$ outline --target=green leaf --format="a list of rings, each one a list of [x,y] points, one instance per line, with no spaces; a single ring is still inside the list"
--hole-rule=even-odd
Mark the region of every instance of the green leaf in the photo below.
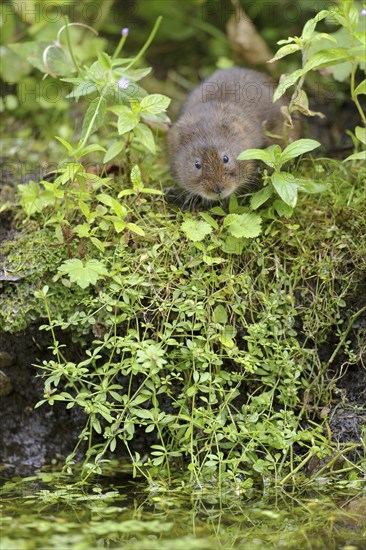
[[[366,33],[361,31],[362,32],[354,32],[354,37],[358,39],[364,47],[366,44]],[[362,29],[362,21],[360,18],[361,27]]]
[[[104,52],[98,52],[98,61],[105,71],[109,71],[112,67],[112,59],[109,55]]]
[[[22,81],[24,77],[28,75],[33,69],[31,65],[24,59],[23,59],[16,53],[10,49],[11,45],[9,45],[10,47],[4,45],[0,47],[0,74],[3,81],[13,84],[17,83]],[[2,34],[4,34],[4,29],[5,25],[0,24]]]
[[[136,82],[147,76],[147,75],[151,73],[152,69],[153,68],[149,67],[147,68],[133,69],[129,69],[126,73],[125,69],[121,70],[117,70],[116,73],[124,77],[132,82]]]
[[[145,231],[139,226],[134,223],[130,223],[132,222],[128,223],[127,222],[126,227],[131,231],[141,236],[145,236]]]
[[[295,42],[295,39],[292,37],[290,37],[286,39],[282,39],[278,41],[277,42],[278,45],[293,43]]]
[[[366,79],[365,79],[357,86],[354,92],[355,95],[366,94]]]
[[[191,219],[184,221],[181,225],[181,229],[185,234],[188,239],[194,242],[198,242],[201,241],[208,235],[212,232],[212,228],[207,222]]]
[[[362,160],[366,161],[366,150],[363,151],[359,152],[358,152],[351,155],[347,157],[344,161],[357,160]]]
[[[237,212],[239,207],[237,195],[233,194],[230,196],[229,203],[229,213],[240,213],[238,212]]]
[[[139,114],[133,112],[129,107],[121,105],[111,109],[118,117],[118,133],[121,135],[130,131],[137,126],[140,120]]]
[[[277,101],[286,91],[290,86],[294,85],[303,74],[304,73],[303,69],[298,69],[281,79],[274,93],[273,98],[273,102]]]
[[[311,43],[313,44],[315,42],[327,40],[332,41],[332,42],[337,44],[337,40],[334,36],[327,33],[315,33],[315,34],[312,38],[312,39]]]
[[[260,234],[262,229],[261,224],[262,221],[260,216],[254,213],[246,213],[242,214],[230,214],[225,218],[224,223],[224,227],[227,227],[230,234],[237,238],[252,238],[256,237]]]
[[[318,183],[312,180],[310,180],[302,178],[296,178],[296,182],[298,186],[299,190],[304,191],[310,194],[319,193],[323,192],[323,191],[327,190],[327,186],[324,184]]]
[[[326,48],[312,55],[303,68],[303,72],[306,73],[318,67],[332,65],[341,61],[347,60],[351,57],[346,50],[341,48]]]
[[[273,206],[278,215],[282,217],[289,218],[292,216],[293,212],[293,208],[285,203],[282,199],[278,199],[274,201]]]
[[[300,45],[296,44],[289,44],[282,47],[276,52],[275,56],[271,58],[268,62],[271,63],[280,59],[297,51],[301,50],[301,49]]]
[[[251,198],[250,202],[250,206],[252,210],[256,210],[257,209],[263,204],[272,196],[273,192],[273,186],[271,185],[266,185],[268,186],[264,187],[254,194]]]
[[[21,197],[21,203],[27,215],[31,216],[36,213],[40,212],[46,207],[54,203],[55,195],[50,191],[42,190],[39,184],[31,180],[28,184],[22,184],[18,185],[18,191]]]
[[[303,29],[301,37],[303,40],[307,41],[311,38],[312,38],[316,25],[318,22],[326,17],[330,14],[330,10],[322,10],[313,18],[307,21],[303,28]]]
[[[322,145],[318,141],[310,139],[300,139],[290,144],[285,148],[281,154],[280,159],[281,163],[283,164],[291,159],[301,155],[314,149]]]
[[[151,130],[147,125],[140,123],[133,130],[137,140],[153,154],[157,153],[156,152],[156,146],[153,134]]]
[[[103,276],[108,275],[108,272],[104,263],[94,259],[86,261],[85,263],[79,259],[71,259],[66,261],[58,268],[58,272],[63,275],[68,275],[72,283],[76,283],[79,286],[84,289],[91,285],[95,285],[98,280]]]
[[[101,125],[103,124],[106,112],[106,101],[102,98],[95,98],[90,104],[86,112],[85,117],[83,122],[82,133],[82,139],[88,134],[89,136],[96,132]]]
[[[214,257],[206,255],[204,255],[203,254],[202,259],[206,264],[210,266],[217,265],[221,264],[226,262],[226,260],[220,257]]]
[[[165,194],[162,190],[151,188],[144,187],[143,190],[144,194],[150,194],[164,196]]]
[[[200,216],[214,229],[217,230],[219,226],[217,222],[213,217],[206,213],[202,212],[200,212]]]
[[[228,254],[230,254],[241,255],[243,251],[245,241],[242,239],[238,239],[233,236],[229,234],[228,234],[225,240],[222,244],[221,247],[224,252]]]
[[[103,162],[103,163],[107,163],[109,162],[117,156],[124,149],[125,145],[123,142],[119,141],[115,141],[108,149],[104,157]]]
[[[115,216],[112,216],[107,219],[110,219],[112,221],[113,225],[114,228],[117,234],[118,234],[125,230],[126,228],[126,223],[122,220]]]
[[[235,343],[233,339],[229,337],[224,334],[220,334],[218,337],[218,338],[222,345],[223,345],[228,348],[233,348],[235,345]]]
[[[103,193],[97,195],[96,198],[101,202],[110,208],[119,218],[124,219],[127,215],[128,212],[126,208],[118,201],[109,195]]]
[[[74,149],[74,148],[69,142],[62,138],[58,136],[55,136],[55,137],[67,150],[71,154]]]
[[[276,144],[271,146],[266,149],[248,149],[239,154],[237,158],[239,160],[261,160],[269,166],[273,166],[279,156],[281,152],[280,146]]]
[[[193,397],[197,392],[197,388],[196,386],[192,386],[188,388],[186,393],[187,397]]]
[[[84,156],[93,152],[100,151],[104,152],[106,151],[104,147],[96,143],[93,143],[83,148],[81,152],[83,154],[79,156]]]
[[[221,216],[226,216],[227,213],[222,208],[218,206],[215,206],[210,209],[210,210],[213,214]]]
[[[80,238],[87,237],[90,235],[90,225],[87,223],[83,223],[85,224],[80,224],[76,226],[73,228],[73,232]]]
[[[80,199],[78,205],[81,211],[87,220],[89,220],[88,219],[90,215],[90,209],[88,205],[89,204],[87,204],[81,200]]]
[[[228,316],[226,308],[222,305],[221,304],[217,306],[216,307],[213,312],[213,320],[214,322],[219,324],[226,325],[228,322]]]
[[[67,96],[66,94],[66,99],[77,99],[81,97],[89,95],[99,90],[95,83],[89,81],[85,81],[81,80]],[[67,82],[73,80],[71,79],[62,79],[62,80]]]
[[[281,198],[286,204],[292,207],[295,207],[297,200],[298,185],[295,183],[296,179],[291,173],[285,172],[275,172],[272,176],[272,182],[274,187]]]
[[[99,250],[103,253],[105,252],[105,247],[103,243],[98,239],[95,237],[91,237],[90,240],[98,249]]]
[[[362,142],[364,144],[366,144],[366,128],[364,127],[357,126],[355,129],[355,134],[358,140]]]
[[[142,182],[141,171],[138,165],[134,165],[131,171],[131,173],[130,178],[133,185],[134,189],[137,189],[142,187]]]
[[[159,94],[151,94],[141,100],[140,106],[141,110],[141,113],[146,114],[157,114],[162,112],[166,110],[172,100],[166,96]]]
[[[34,67],[38,69],[44,73],[47,72],[43,62],[43,53],[49,45],[49,41],[29,41],[31,42],[26,42],[10,44],[8,46],[10,49],[24,59]]]

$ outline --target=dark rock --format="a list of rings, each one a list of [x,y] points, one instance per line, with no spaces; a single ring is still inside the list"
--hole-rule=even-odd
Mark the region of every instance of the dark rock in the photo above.
[[[11,381],[9,377],[1,370],[0,371],[0,397],[6,396],[11,393],[12,389],[13,389]]]
[[[10,366],[14,363],[16,358],[15,357],[14,355],[5,351],[0,351],[0,369],[9,367]]]
[[[11,366],[11,378],[13,390],[2,397],[0,401],[1,410],[0,429],[0,458],[3,468],[2,475],[12,475],[16,473],[22,475],[30,475],[45,464],[50,464],[55,461],[60,462],[71,452],[77,442],[77,438],[83,427],[86,417],[81,411],[76,409],[68,410],[61,404],[57,403],[51,407],[46,403],[35,410],[34,406],[44,397],[44,387],[40,372],[34,365],[40,365],[51,356],[48,339],[49,335],[39,330],[38,326],[34,326],[24,332],[16,334],[0,334],[0,347],[3,351],[3,357],[8,357],[8,367],[10,359],[16,355],[18,361]],[[9,381],[9,372],[6,376]]]

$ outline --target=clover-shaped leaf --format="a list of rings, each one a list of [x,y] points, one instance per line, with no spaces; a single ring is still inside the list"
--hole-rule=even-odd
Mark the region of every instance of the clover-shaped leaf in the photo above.
[[[104,264],[98,260],[92,259],[85,262],[79,259],[71,259],[66,261],[59,267],[58,272],[63,275],[68,275],[71,282],[77,284],[84,289],[90,285],[95,285],[98,279],[99,279],[104,275],[108,275],[108,272]]]
[[[211,233],[213,228],[207,223],[208,222],[191,219],[184,221],[181,225],[181,229],[185,234],[188,239],[194,242],[202,241],[207,235]]]
[[[245,213],[243,214],[229,214],[226,218],[224,222],[224,226],[228,228],[229,233],[233,236],[237,238],[253,238],[258,236],[261,232],[261,217],[256,214],[252,213]]]

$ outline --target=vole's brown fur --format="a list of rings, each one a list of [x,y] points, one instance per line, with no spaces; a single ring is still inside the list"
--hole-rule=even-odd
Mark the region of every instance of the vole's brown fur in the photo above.
[[[184,105],[179,119],[172,127],[168,135],[168,147],[172,170],[179,184],[192,195],[198,195],[207,199],[224,198],[241,189],[248,188],[256,178],[256,163],[252,161],[238,161],[237,156],[243,151],[249,148],[264,148],[280,140],[265,135],[265,131],[282,137],[284,120],[280,107],[287,104],[283,98],[273,104],[272,99],[276,83],[269,76],[253,70],[237,68],[232,68],[217,71],[193,90]],[[288,133],[290,141],[297,137],[298,128]]]

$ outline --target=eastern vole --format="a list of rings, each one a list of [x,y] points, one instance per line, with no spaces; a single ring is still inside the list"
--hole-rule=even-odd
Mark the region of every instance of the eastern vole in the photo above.
[[[253,70],[238,68],[231,68],[217,71],[194,89],[183,106],[180,116],[168,134],[168,149],[172,171],[178,183],[190,194],[213,200],[227,197],[237,191],[247,188],[256,180],[257,170],[257,163],[252,161],[237,161],[237,155],[248,148],[263,148],[279,141],[266,135],[265,130],[275,135],[282,135],[284,120],[280,108],[287,103],[283,98],[275,103],[271,102],[276,84],[269,76]],[[295,138],[297,130],[290,135],[290,140]]]

